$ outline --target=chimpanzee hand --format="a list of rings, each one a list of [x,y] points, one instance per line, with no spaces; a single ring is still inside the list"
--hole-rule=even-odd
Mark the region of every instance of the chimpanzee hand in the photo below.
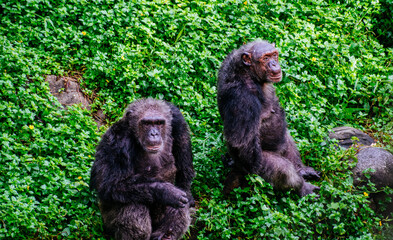
[[[172,207],[177,208],[184,208],[189,203],[188,198],[186,192],[183,191],[171,184],[167,183],[165,183],[165,189],[161,194],[161,199],[157,199],[159,200],[163,203]]]
[[[195,207],[195,202],[193,197],[191,193],[192,192],[187,192],[187,196],[189,205],[189,207]]]

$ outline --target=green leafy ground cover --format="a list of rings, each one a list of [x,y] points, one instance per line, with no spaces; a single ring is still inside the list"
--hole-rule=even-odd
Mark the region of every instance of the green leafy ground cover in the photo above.
[[[354,188],[348,161],[355,151],[337,151],[326,139],[329,129],[345,124],[369,130],[384,148],[393,150],[393,64],[392,39],[392,1],[362,1],[323,1],[319,0],[287,1],[248,1],[238,0],[210,1],[140,0],[136,1],[68,0],[55,1],[43,0],[15,1],[0,1],[0,238],[21,239],[103,239],[101,222],[95,195],[88,190],[90,168],[94,158],[95,147],[106,128],[120,118],[126,105],[136,99],[149,96],[171,101],[181,109],[192,130],[193,151],[197,175],[193,184],[193,193],[197,201],[196,222],[185,238],[210,239],[376,239],[389,220],[369,208],[370,195],[377,190],[371,184],[362,188]],[[300,199],[293,193],[273,193],[271,186],[258,177],[250,176],[250,188],[238,189],[228,198],[221,196],[222,182],[228,171],[222,165],[220,157],[226,150],[222,134],[222,125],[216,105],[216,75],[221,62],[231,50],[258,37],[277,43],[285,76],[283,81],[275,86],[286,113],[291,133],[297,143],[306,164],[322,171],[322,181],[314,183],[321,187],[320,198],[309,196]],[[71,76],[76,73],[82,74],[81,83],[84,93],[93,99],[92,112],[76,106],[64,109],[50,93],[48,85],[44,80],[46,75]],[[108,117],[107,124],[98,131],[91,113],[101,108]]]

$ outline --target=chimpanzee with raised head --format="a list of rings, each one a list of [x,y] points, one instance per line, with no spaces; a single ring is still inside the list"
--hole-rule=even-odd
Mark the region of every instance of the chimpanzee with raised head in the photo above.
[[[307,179],[319,179],[319,173],[312,168],[304,166],[296,146],[288,131],[284,112],[275,93],[272,83],[281,81],[282,73],[278,58],[279,54],[274,45],[264,41],[258,40],[247,44],[229,54],[223,62],[218,74],[218,94],[217,98],[219,111],[224,125],[224,136],[227,142],[229,154],[234,162],[232,169],[225,182],[224,193],[228,194],[231,190],[242,182],[246,174],[257,174],[272,184],[275,189],[280,190],[294,189],[301,197],[320,189],[304,180]]]
[[[143,240],[155,239],[170,240],[179,239],[186,231],[190,223],[190,208],[193,204],[193,200],[190,190],[192,180],[195,175],[193,167],[193,160],[188,125],[178,108],[166,102],[149,98],[133,102],[127,108],[122,119],[112,125],[103,136],[96,150],[95,161],[92,167],[90,186],[97,191],[105,231],[117,239],[132,239]]]

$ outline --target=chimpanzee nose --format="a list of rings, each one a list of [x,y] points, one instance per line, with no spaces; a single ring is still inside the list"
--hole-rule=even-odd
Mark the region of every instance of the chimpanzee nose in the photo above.
[[[278,62],[274,60],[273,60],[269,62],[269,66],[272,67],[276,67],[278,64]]]
[[[273,73],[277,74],[281,72],[281,68],[277,61],[273,60],[269,62],[268,65]]]
[[[154,137],[158,135],[160,133],[155,129],[154,129],[150,131],[150,136]]]

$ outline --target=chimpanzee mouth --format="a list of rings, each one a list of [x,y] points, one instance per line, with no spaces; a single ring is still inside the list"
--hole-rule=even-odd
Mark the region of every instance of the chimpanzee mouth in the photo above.
[[[269,79],[270,81],[275,82],[280,82],[282,78],[282,74],[280,72],[279,74],[271,75]]]
[[[155,145],[153,146],[148,146],[147,145],[146,150],[151,153],[155,153],[159,151],[161,147],[161,145]]]

